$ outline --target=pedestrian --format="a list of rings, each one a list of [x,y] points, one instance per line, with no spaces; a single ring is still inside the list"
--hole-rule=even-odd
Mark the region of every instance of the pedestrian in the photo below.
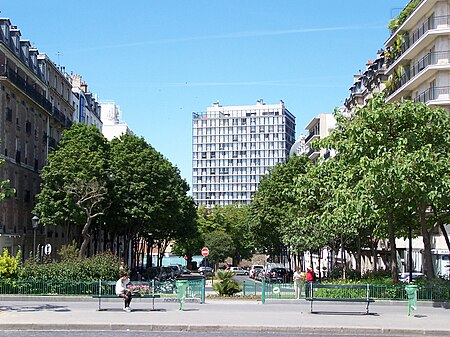
[[[132,294],[130,290],[126,288],[126,287],[129,282],[128,273],[124,272],[122,272],[121,271],[119,280],[116,283],[115,291],[118,296],[124,299],[124,305],[123,310],[127,312],[131,312],[130,303],[132,298]]]
[[[296,267],[295,271],[293,275],[294,288],[295,292],[295,297],[296,299],[300,299],[301,293],[304,280],[304,276],[299,267]]]
[[[126,272],[126,269],[125,262],[122,261],[120,264],[119,269],[119,273]]]
[[[306,290],[305,288],[306,293],[306,297],[311,297],[312,295],[311,291],[312,289],[312,283],[313,283],[315,279],[314,270],[313,272],[313,267],[312,265],[308,267],[306,273]]]

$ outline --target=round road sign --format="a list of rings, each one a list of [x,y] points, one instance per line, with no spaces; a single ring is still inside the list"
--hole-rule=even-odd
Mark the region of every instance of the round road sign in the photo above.
[[[46,255],[50,255],[52,250],[52,247],[50,243],[49,243],[45,245],[44,248],[44,252]]]
[[[207,257],[209,254],[209,249],[207,247],[203,247],[205,248],[202,248],[201,252],[202,256]]]

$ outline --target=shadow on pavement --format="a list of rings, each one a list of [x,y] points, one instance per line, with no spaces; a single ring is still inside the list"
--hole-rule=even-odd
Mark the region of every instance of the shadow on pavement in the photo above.
[[[375,313],[358,312],[354,312],[332,311],[314,311],[310,313],[312,314],[323,315],[340,315],[359,316],[379,316],[379,314]]]
[[[48,305],[25,306],[0,306],[0,311],[5,311],[26,312],[31,312],[44,311],[63,312],[67,312],[72,311],[66,306],[60,306],[50,305],[46,304]]]
[[[130,311],[133,312],[165,312],[168,310],[164,309],[157,308],[155,309],[134,309],[134,308]],[[100,310],[96,310],[102,312],[106,311],[113,312],[123,312],[124,310],[120,308],[103,308]]]

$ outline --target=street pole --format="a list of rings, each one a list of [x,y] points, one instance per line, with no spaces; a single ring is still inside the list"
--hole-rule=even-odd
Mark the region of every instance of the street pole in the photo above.
[[[33,236],[33,260],[36,261],[36,232],[38,225],[39,220],[40,220],[38,216],[34,215],[36,216],[33,216],[31,220],[32,220]]]
[[[36,228],[33,228],[33,259],[35,262],[36,255],[35,257],[36,253]]]
[[[409,283],[413,282],[412,281],[412,271],[413,267],[412,262],[412,228],[410,224],[409,229],[409,247],[408,256],[409,274]]]

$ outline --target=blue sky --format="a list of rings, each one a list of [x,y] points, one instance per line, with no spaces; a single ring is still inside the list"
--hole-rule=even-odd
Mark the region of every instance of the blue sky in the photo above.
[[[296,116],[297,134],[305,133],[304,128],[311,119],[322,112],[331,112],[343,103],[353,82],[353,75],[364,69],[367,61],[374,58],[389,36],[387,24],[407,4],[408,0],[330,0],[316,1],[294,0],[138,0],[125,2],[116,0],[72,1],[51,0],[41,1],[15,0],[5,1],[0,5],[1,17],[8,17],[21,31],[23,39],[30,40],[32,44],[70,72],[79,73],[99,100],[114,100],[121,108],[124,120],[137,135],[142,137],[180,169],[182,177],[191,185],[192,165],[192,112],[202,112],[214,102],[219,101],[223,105],[251,105],[261,98],[267,103],[276,103],[283,99],[287,108]]]

